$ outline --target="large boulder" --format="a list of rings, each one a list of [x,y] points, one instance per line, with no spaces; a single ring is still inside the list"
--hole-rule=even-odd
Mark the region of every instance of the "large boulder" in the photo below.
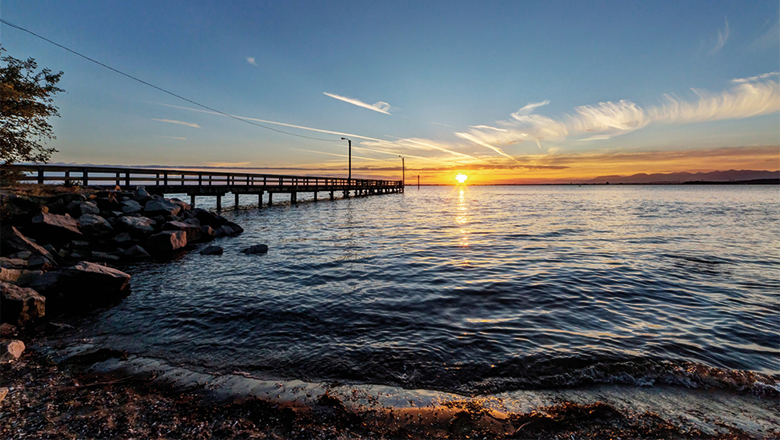
[[[113,232],[113,228],[106,219],[98,215],[92,214],[85,214],[77,219],[82,231],[87,234],[94,235],[105,235]]]
[[[147,242],[147,250],[155,254],[167,254],[179,249],[184,248],[187,244],[187,236],[185,231],[168,231],[163,231],[157,234],[150,236]]]
[[[167,200],[177,205],[181,208],[180,215],[186,211],[188,211],[192,209],[191,205],[177,198],[172,198]]]
[[[44,271],[39,270],[15,269],[0,268],[0,281],[10,283],[15,285],[24,286],[29,284]]]
[[[59,277],[57,288],[62,294],[67,307],[76,308],[86,305],[95,305],[111,303],[128,295],[130,275],[113,268],[94,263],[82,261],[71,267],[66,268]]]
[[[63,215],[51,214],[47,212],[42,212],[32,218],[32,223],[40,235],[52,242],[65,242],[84,236],[79,229],[79,222],[67,214]]]
[[[149,216],[160,215],[176,215],[180,212],[182,208],[178,204],[174,203],[167,199],[157,198],[147,202],[144,208],[144,213]]]
[[[39,255],[45,257],[53,265],[55,265],[55,257],[47,250],[26,237],[14,227],[3,227],[0,236],[0,248],[4,255],[22,252],[28,252],[32,255]]]
[[[183,231],[186,233],[188,242],[196,242],[200,240],[201,236],[201,227],[186,222],[176,221],[171,221],[163,224],[162,229],[164,231]]]
[[[155,221],[145,217],[136,217],[124,216],[118,219],[117,227],[125,230],[135,237],[144,237],[154,232]]]
[[[0,282],[0,321],[10,323],[20,327],[24,327],[34,322],[45,315],[45,307],[46,299],[34,290],[29,288],[22,288],[6,282]]]
[[[150,257],[150,255],[144,248],[139,245],[134,245],[124,251],[124,258],[131,260],[141,260],[146,259]]]

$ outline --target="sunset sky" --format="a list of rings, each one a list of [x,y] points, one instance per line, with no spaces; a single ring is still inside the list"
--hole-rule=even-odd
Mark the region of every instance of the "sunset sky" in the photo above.
[[[551,182],[593,178],[600,175],[740,169],[780,170],[780,9],[777,1],[537,2],[268,1],[69,1],[2,0],[0,17],[119,70],[198,103],[295,136],[252,125],[214,113],[127,78],[5,24],[0,26],[0,41],[11,57],[36,59],[40,65],[65,72],[60,85],[67,91],[56,98],[62,117],[52,120],[57,138],[49,144],[59,150],[51,162],[87,164],[256,167],[258,173],[346,176],[348,138],[353,140],[353,177],[400,178],[401,155],[405,157],[407,178],[430,183],[453,183],[458,172],[468,175],[469,184]]]

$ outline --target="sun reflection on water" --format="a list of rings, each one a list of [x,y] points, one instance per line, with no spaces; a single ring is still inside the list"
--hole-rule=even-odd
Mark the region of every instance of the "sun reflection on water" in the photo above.
[[[459,246],[463,248],[468,248],[469,244],[469,238],[470,230],[468,227],[470,220],[468,214],[468,206],[466,198],[466,192],[464,188],[460,188],[459,192],[457,208],[455,220],[460,227],[460,241]]]

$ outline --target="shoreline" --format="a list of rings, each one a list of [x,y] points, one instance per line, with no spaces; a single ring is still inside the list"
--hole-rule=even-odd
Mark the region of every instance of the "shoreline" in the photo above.
[[[212,375],[174,367],[157,360],[132,356],[118,351],[86,345],[62,349],[44,338],[27,340],[33,345],[15,362],[0,365],[3,386],[10,390],[0,404],[5,423],[0,423],[0,436],[7,438],[143,438],[160,436],[174,438],[475,438],[648,438],[762,439],[780,435],[776,417],[780,404],[776,399],[760,400],[751,395],[710,390],[687,390],[676,387],[632,387],[627,394],[625,387],[605,386],[568,390],[522,391],[472,397],[427,390],[409,390],[386,386],[254,379],[241,374]],[[739,422],[733,414],[706,414],[694,405],[716,408],[726,402],[744,412]],[[691,417],[676,419],[669,411],[674,406],[684,406]]]

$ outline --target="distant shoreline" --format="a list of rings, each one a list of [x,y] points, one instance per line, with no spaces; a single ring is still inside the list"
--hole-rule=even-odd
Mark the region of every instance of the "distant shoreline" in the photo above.
[[[511,183],[489,184],[464,184],[463,186],[576,186],[603,186],[607,185],[636,186],[659,186],[682,185],[780,185],[780,179],[755,179],[751,180],[729,181],[696,181],[674,182],[652,182],[642,183],[636,182],[626,183],[622,182],[612,183],[609,182],[599,183],[590,182],[586,183]],[[457,184],[422,184],[419,186],[461,186]],[[405,186],[412,187],[418,185],[407,185]]]

